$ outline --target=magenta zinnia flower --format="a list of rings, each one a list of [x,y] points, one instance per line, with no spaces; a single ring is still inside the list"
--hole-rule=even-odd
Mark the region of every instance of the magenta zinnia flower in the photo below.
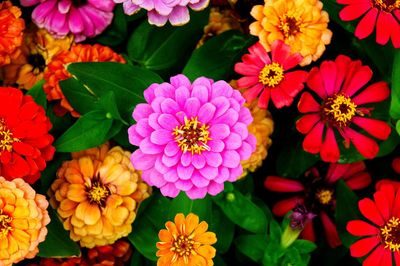
[[[163,195],[175,198],[180,191],[185,191],[190,199],[203,198],[208,193],[214,196],[223,190],[225,181],[234,182],[242,173],[241,160],[248,159],[255,148],[255,137],[249,133],[247,128],[252,120],[250,111],[242,105],[245,101],[239,91],[235,90],[225,81],[215,81],[201,76],[192,83],[183,75],[178,75],[170,78],[170,83],[152,84],[144,93],[147,103],[137,105],[133,112],[133,117],[137,123],[128,129],[130,143],[140,147],[131,156],[132,163],[135,168],[142,171],[142,179],[150,185],[160,188]]]
[[[267,108],[270,97],[277,108],[291,105],[295,96],[303,89],[307,76],[307,72],[299,70],[295,71],[288,71],[296,66],[302,61],[303,57],[298,53],[290,54],[290,47],[280,40],[276,40],[272,45],[271,50],[271,59],[263,46],[258,42],[249,48],[250,54],[245,54],[242,58],[242,62],[235,64],[235,71],[245,76],[236,81],[240,89],[246,89],[243,95],[249,103],[259,96],[258,105],[261,108]]]
[[[199,11],[204,9],[209,5],[209,0],[142,0],[114,0],[115,3],[123,3],[124,12],[129,15],[134,14],[142,8],[148,11],[148,19],[149,23],[157,26],[161,26],[165,25],[168,20],[172,25],[177,26],[183,25],[189,22],[190,19],[188,6],[195,11]]]
[[[303,142],[303,150],[315,154],[320,153],[321,159],[328,162],[337,162],[340,157],[340,152],[336,138],[341,135],[344,139],[344,147],[348,148],[351,142],[363,157],[370,159],[374,158],[380,150],[377,142],[372,137],[382,140],[387,139],[392,129],[386,122],[366,117],[371,115],[374,108],[370,106],[366,107],[361,105],[380,102],[388,98],[390,91],[386,82],[377,82],[360,91],[372,78],[372,70],[367,66],[363,66],[359,60],[353,62],[348,56],[340,55],[333,61],[324,61],[319,68],[315,67],[310,71],[307,84],[314,94],[305,91],[299,100],[298,108],[301,113],[306,113],[296,123],[297,130],[306,136]],[[356,131],[360,129],[364,130],[370,137]],[[322,100],[317,102],[314,95],[318,95]]]
[[[364,162],[349,164],[330,164],[325,176],[321,176],[317,168],[312,168],[305,173],[302,182],[292,179],[275,176],[268,176],[263,185],[269,190],[276,192],[289,192],[293,194],[290,197],[277,202],[273,207],[272,212],[277,216],[283,216],[292,209],[293,211],[291,218],[295,226],[301,224],[304,229],[301,234],[303,238],[311,241],[315,241],[315,232],[313,226],[314,223],[312,218],[317,215],[321,220],[327,242],[332,247],[338,247],[341,243],[335,224],[331,217],[336,207],[336,201],[335,186],[337,181],[341,179],[353,190],[361,189],[367,187],[371,182],[371,176],[366,171],[366,167]],[[300,218],[308,221],[302,225],[303,221]],[[305,214],[305,218],[301,216]]]
[[[38,27],[47,29],[51,34],[57,37],[63,37],[70,33],[72,33],[75,37],[75,42],[80,42],[86,39],[86,37],[93,37],[103,32],[108,25],[112,22],[114,5],[113,0],[77,0],[79,1],[71,0],[19,0],[23,6],[31,6],[39,4],[32,12],[32,20]]]

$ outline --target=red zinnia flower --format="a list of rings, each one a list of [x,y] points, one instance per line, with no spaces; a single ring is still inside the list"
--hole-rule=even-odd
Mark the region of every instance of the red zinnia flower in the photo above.
[[[249,48],[250,54],[245,54],[242,58],[242,62],[236,64],[234,69],[237,73],[245,75],[236,82],[240,89],[246,89],[242,96],[250,103],[259,96],[258,107],[267,109],[270,97],[277,108],[291,105],[295,96],[304,88],[304,83],[307,77],[307,72],[299,70],[288,72],[287,71],[295,67],[302,61],[303,57],[298,53],[290,54],[290,47],[281,40],[277,40],[272,44],[271,51],[271,58],[263,46],[258,42]]]
[[[351,127],[355,125],[364,130],[370,135],[378,139],[383,140],[387,139],[391,132],[391,128],[386,122],[366,117],[364,116],[371,114],[373,108],[359,106],[366,104],[380,102],[386,99],[390,93],[388,86],[385,82],[378,82],[371,85],[360,92],[358,91],[372,78],[372,70],[367,66],[363,66],[359,60],[353,61],[347,56],[339,55],[335,61],[324,61],[321,65],[319,70],[316,66],[310,71],[307,83],[310,89],[323,100],[318,103],[310,92],[304,92],[301,97],[298,104],[298,108],[301,113],[307,113],[296,122],[296,127],[298,131],[306,135],[303,144],[303,149],[308,152],[315,154],[320,153],[321,159],[328,162],[337,162],[340,157],[340,153],[335,133],[338,132],[344,139],[344,147],[348,148],[351,142],[359,152],[366,158],[370,159],[375,157],[379,151],[379,147],[375,140],[357,132]]]
[[[54,139],[48,132],[52,126],[43,108],[34,102],[32,97],[24,95],[21,91],[15,88],[5,87],[0,87],[0,175],[9,180],[17,178],[22,178],[27,182],[31,184],[35,182],[40,176],[40,171],[44,170],[46,166],[46,161],[51,160],[55,151],[54,147],[51,145]]]
[[[343,21],[351,21],[363,16],[355,30],[355,36],[361,39],[368,37],[373,32],[376,23],[376,42],[379,44],[384,45],[388,42],[390,38],[395,48],[400,48],[400,0],[337,0],[338,4],[347,5],[340,11],[339,16]]]
[[[328,214],[333,212],[336,204],[335,199],[335,184],[339,179],[343,179],[348,186],[352,189],[362,189],[369,185],[371,181],[371,176],[365,170],[366,168],[363,162],[350,164],[330,164],[327,173],[325,177],[321,177],[317,169],[313,167],[305,173],[304,184],[296,180],[274,176],[268,176],[264,182],[264,186],[271,191],[280,192],[297,192],[292,197],[278,202],[273,206],[272,212],[277,216],[283,216],[291,210],[300,205],[304,205],[305,209],[310,213],[320,217],[328,244],[332,247],[338,247],[341,243],[334,223]],[[312,220],[304,224],[304,229],[301,234],[303,238],[311,241],[315,241],[315,234]]]
[[[383,186],[374,193],[374,201],[366,197],[358,202],[360,212],[369,221],[357,220],[353,220],[347,223],[347,230],[353,235],[363,237],[350,246],[350,254],[354,257],[363,257],[369,254],[363,262],[363,266],[392,265],[394,256],[395,265],[400,265],[400,239],[399,235],[400,231],[400,190],[392,185],[388,184]]]

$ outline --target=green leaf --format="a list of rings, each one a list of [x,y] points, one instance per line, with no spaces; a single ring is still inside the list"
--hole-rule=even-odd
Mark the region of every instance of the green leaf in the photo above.
[[[224,191],[213,198],[215,204],[219,206],[224,213],[232,222],[245,229],[251,232],[256,233],[261,233],[266,232],[267,228],[267,221],[266,217],[261,209],[253,202],[238,191],[234,189],[230,192]]]
[[[264,255],[265,250],[267,247],[267,237],[264,233],[263,235],[242,235],[235,239],[235,245],[238,251],[242,253],[251,259],[256,262],[260,262],[262,259]]]
[[[146,68],[168,77],[181,71],[203,34],[203,27],[208,23],[209,10],[207,9],[201,12],[191,12],[190,22],[186,26],[177,27],[167,24],[161,28],[149,24],[146,19],[142,24],[138,26],[130,37],[127,49],[129,57],[132,61]]]
[[[180,194],[172,200],[169,209],[169,214],[168,216],[170,220],[173,220],[177,213],[183,213],[186,217],[190,212],[200,217],[200,221],[205,221],[209,223],[210,219],[210,215],[212,206],[212,202],[210,196],[207,195],[205,198],[201,199],[191,200],[184,192],[180,192]]]
[[[235,226],[217,206],[212,209],[212,213],[209,225],[209,231],[216,233],[217,237],[217,242],[213,246],[217,249],[220,254],[228,251],[230,247],[234,237]]]
[[[392,72],[392,79],[391,88],[392,86],[391,95],[390,114],[392,118],[397,120],[400,119],[400,49],[396,49],[398,50],[395,52],[393,65]],[[397,124],[396,127],[397,129]]]
[[[56,213],[50,206],[48,209],[49,215],[51,220],[47,227],[48,232],[44,242],[40,243],[38,247],[39,251],[38,256],[47,258],[52,257],[61,257],[80,256],[80,249],[77,243],[71,240],[69,236],[69,233],[65,230]]]
[[[126,17],[124,13],[122,5],[118,5],[115,7],[113,20],[112,22],[100,36],[96,37],[96,42],[100,43],[107,46],[116,46],[120,44],[124,41],[127,34],[127,22]]]
[[[239,61],[242,55],[247,52],[247,48],[257,40],[253,37],[233,30],[232,31],[228,31],[210,39],[202,46],[194,51],[183,71],[183,72],[189,79],[193,80],[201,76],[205,76],[215,80],[229,80],[233,73],[234,64]]]
[[[351,189],[347,186],[343,180],[338,180],[336,187],[336,206],[335,213],[337,230],[342,241],[344,246],[348,247],[358,238],[351,235],[347,232],[346,227],[348,221],[353,220],[360,219],[361,215],[358,209],[358,198]]]
[[[97,104],[99,97],[94,94],[91,90],[78,80],[74,78],[70,78],[65,80],[60,81],[59,84],[63,93],[68,100],[71,105],[75,110],[81,114],[85,114],[97,108]]]
[[[50,133],[54,136],[58,136],[58,135],[63,133],[72,125],[74,121],[69,113],[63,116],[58,116],[54,113],[53,108],[54,105],[50,104],[49,105],[46,111],[47,118],[48,117],[52,123],[52,127]]]
[[[113,121],[112,119],[108,119],[102,111],[92,111],[82,116],[62,135],[58,138],[54,144],[55,147],[58,152],[74,152],[79,151],[98,146],[102,144],[106,141],[107,134],[111,128]]]
[[[295,248],[290,248],[286,250],[285,256],[290,262],[290,265],[302,266],[306,266],[306,265],[303,261],[302,257],[300,254],[299,250],[298,250]],[[288,265],[289,263],[285,263],[281,265]]]
[[[137,104],[144,102],[143,91],[149,87],[152,83],[163,83],[162,79],[152,71],[126,64],[122,64],[113,62],[91,62],[89,63],[73,63],[68,65],[67,69],[73,76],[90,89],[93,95],[97,96],[99,98],[106,97],[111,90],[114,93],[120,115],[127,121],[131,120],[132,111]]]
[[[314,251],[317,247],[317,245],[313,242],[306,240],[300,239],[298,239],[290,246],[297,249],[302,254],[310,253],[310,252]]]
[[[43,89],[43,85],[45,82],[44,80],[40,80],[29,90],[27,91],[26,95],[28,95],[32,96],[35,102],[40,105],[46,110],[47,106],[46,94],[45,93]]]

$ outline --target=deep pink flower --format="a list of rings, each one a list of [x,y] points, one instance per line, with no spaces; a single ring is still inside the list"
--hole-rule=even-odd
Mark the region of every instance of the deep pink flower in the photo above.
[[[363,157],[370,159],[375,157],[379,151],[379,145],[369,135],[380,140],[386,140],[390,134],[391,128],[386,122],[367,117],[373,112],[373,107],[362,105],[380,102],[389,97],[390,93],[387,83],[383,82],[377,82],[362,89],[372,78],[372,70],[367,66],[363,66],[360,60],[352,61],[348,56],[340,55],[333,61],[324,61],[319,68],[315,67],[310,71],[307,82],[308,87],[312,90],[313,94],[306,92],[302,94],[298,104],[298,110],[305,114],[296,123],[297,130],[306,135],[303,142],[303,149],[310,153],[316,154],[320,153],[321,159],[328,162],[337,162],[340,157],[340,151],[336,138],[341,135],[344,139],[344,147],[348,148],[352,143]],[[357,132],[359,128],[364,130],[369,136]],[[315,95],[322,99],[317,102]]]
[[[188,7],[196,11],[202,10],[206,8],[209,4],[209,0],[141,0],[114,0],[115,3],[123,3],[124,12],[129,15],[131,15],[137,12],[142,8],[148,11],[148,19],[149,23],[157,26],[161,26],[165,25],[168,20],[172,25],[177,26],[183,25],[189,22],[190,19]]]
[[[203,198],[207,194],[215,195],[223,190],[225,181],[234,182],[242,173],[241,160],[248,159],[255,148],[255,137],[248,133],[247,126],[252,122],[251,112],[243,106],[244,100],[239,91],[235,90],[225,81],[214,81],[204,77],[197,78],[192,84],[185,75],[178,75],[170,78],[170,83],[153,84],[143,92],[147,103],[137,105],[133,112],[133,117],[137,123],[128,129],[130,143],[140,147],[131,156],[132,163],[135,168],[142,171],[142,179],[150,185],[160,188],[163,195],[175,198],[180,191],[185,191],[190,199]]]
[[[307,77],[307,72],[302,70],[288,71],[296,66],[302,61],[303,57],[298,53],[290,54],[290,47],[281,40],[277,40],[272,44],[271,51],[271,57],[262,45],[258,42],[249,48],[250,54],[245,54],[242,58],[242,62],[235,64],[235,71],[245,76],[237,81],[238,87],[245,90],[243,94],[248,103],[259,97],[258,106],[267,109],[270,98],[277,108],[291,105],[295,96],[304,88],[304,83]]]
[[[63,37],[70,33],[72,33],[75,37],[75,42],[80,42],[86,39],[86,37],[93,37],[103,32],[108,25],[112,22],[114,5],[113,0],[19,0],[23,6],[31,6],[39,4],[33,11],[32,16],[32,20],[38,27],[47,29],[51,34],[57,37]]]
[[[319,217],[321,220],[326,238],[328,243],[331,247],[338,247],[341,243],[336,228],[335,224],[330,217],[335,208],[336,203],[335,196],[335,184],[339,179],[343,179],[348,186],[353,190],[365,188],[371,183],[371,176],[366,172],[366,168],[364,162],[349,164],[330,164],[326,176],[322,178],[316,168],[311,169],[305,173],[304,182],[300,182],[296,180],[275,176],[268,176],[263,185],[269,190],[277,192],[289,192],[294,193],[290,198],[279,201],[273,207],[272,212],[278,216],[283,216],[291,210],[298,210],[299,205],[305,209],[308,216],[307,222],[303,225],[304,229],[301,234],[303,238],[311,241],[315,241],[315,233],[313,227],[313,222],[310,218],[313,214]]]

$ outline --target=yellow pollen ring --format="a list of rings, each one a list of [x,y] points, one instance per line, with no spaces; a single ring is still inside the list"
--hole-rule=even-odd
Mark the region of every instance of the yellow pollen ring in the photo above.
[[[352,101],[350,97],[340,94],[332,96],[326,99],[323,105],[323,113],[326,118],[331,122],[341,127],[347,126],[354,116],[356,112],[357,105]]]
[[[333,198],[333,192],[330,190],[322,189],[324,190],[319,190],[316,194],[317,199],[319,200],[321,204],[325,205],[330,203]]]
[[[269,87],[274,87],[276,86],[283,80],[284,76],[284,72],[283,68],[279,63],[275,62],[273,62],[273,63],[265,65],[263,69],[260,71],[259,76],[259,82]]]
[[[384,226],[380,228],[381,231],[380,235],[385,249],[388,249],[393,252],[396,252],[400,250],[400,219],[395,217],[392,217]]]
[[[14,142],[18,142],[21,141],[17,138],[13,138],[13,133],[5,126],[4,121],[3,119],[0,119],[0,153],[6,150],[10,152],[12,151],[12,145]]]
[[[4,215],[1,209],[0,212],[0,239],[6,237],[10,231],[14,230],[13,229],[10,225],[11,221],[12,223],[13,218],[5,214]]]
[[[299,22],[299,18],[293,15],[283,14],[285,15],[280,16],[279,20],[280,20],[278,27],[281,31],[283,35],[284,35],[286,39],[294,35],[299,32],[300,32],[301,23]]]
[[[371,0],[371,5],[382,11],[389,13],[390,13],[397,9],[400,9],[400,0],[393,1],[383,0]]]
[[[196,255],[196,253],[193,247],[195,245],[195,241],[189,236],[180,235],[178,236],[177,236],[173,243],[172,248],[171,246],[170,251],[174,252],[177,260],[178,256],[183,258],[186,264],[187,262],[188,264],[189,256],[192,254]]]
[[[95,203],[99,205],[104,205],[102,204],[105,200],[110,194],[110,193],[107,187],[104,185],[98,182],[94,182],[92,186],[88,191],[88,195],[90,202]]]
[[[189,119],[186,116],[184,119],[184,124],[174,128],[172,133],[176,142],[181,149],[184,153],[189,151],[193,154],[201,154],[202,151],[206,150],[210,150],[210,148],[207,144],[207,142],[212,139],[209,135],[209,126],[201,123],[196,116]]]

